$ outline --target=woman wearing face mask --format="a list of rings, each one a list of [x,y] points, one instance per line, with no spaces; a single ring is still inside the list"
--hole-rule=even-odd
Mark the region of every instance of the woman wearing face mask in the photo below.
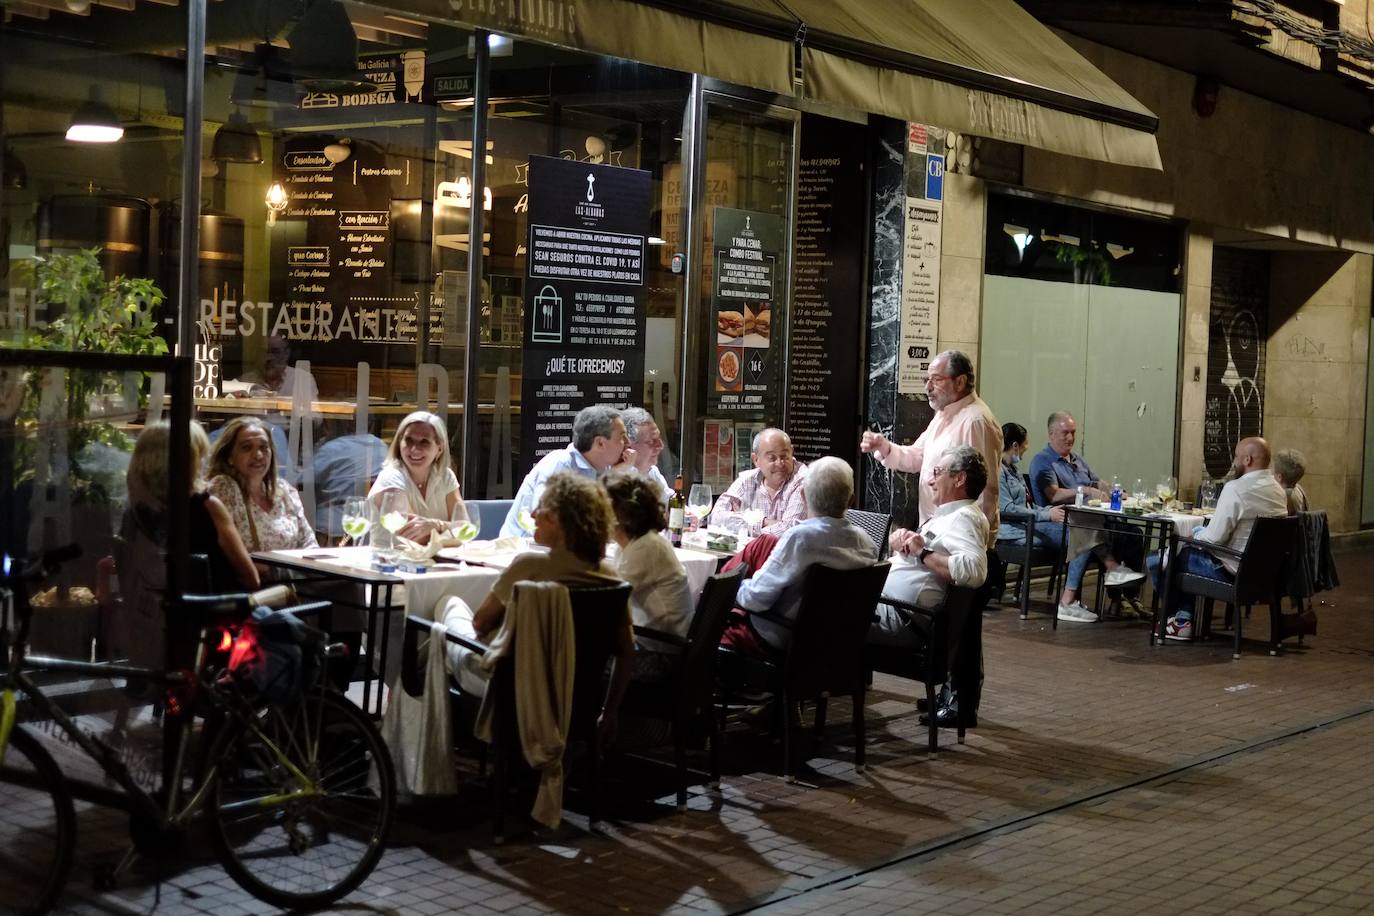
[[[406,416],[399,425],[391,443],[386,461],[367,497],[381,510],[382,494],[388,491],[405,492],[409,509],[406,524],[396,533],[423,545],[437,532],[447,532],[455,523],[469,520],[469,516],[460,494],[458,481],[450,465],[447,430],[441,418],[426,411],[416,411]]]
[[[999,487],[999,513],[1002,520],[1023,521],[1033,519],[1037,522],[1035,537],[1038,545],[1053,548],[1060,546],[1060,525],[1064,518],[1063,506],[1037,508],[1030,505],[1027,490],[1019,468],[1020,462],[1027,449],[1027,430],[1018,423],[1005,423],[1002,428],[1004,450],[1001,457]],[[1003,524],[998,527],[997,538],[999,545],[1024,544],[1027,532],[1019,524]]]

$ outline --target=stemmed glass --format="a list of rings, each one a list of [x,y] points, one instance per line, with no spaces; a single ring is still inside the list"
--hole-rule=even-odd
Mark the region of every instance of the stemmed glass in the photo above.
[[[1132,496],[1137,500],[1142,502],[1148,498],[1148,492],[1142,478],[1136,478],[1132,490]]]
[[[365,498],[359,497],[348,498],[344,503],[342,511],[342,527],[354,546],[365,546],[365,539],[372,525],[370,512],[371,506]]]
[[[394,559],[396,555],[396,535],[405,525],[408,519],[409,505],[408,498],[405,492],[400,490],[386,490],[381,493],[378,511],[380,527],[388,533],[378,553],[385,559]]]
[[[1169,502],[1173,500],[1177,491],[1177,481],[1173,476],[1165,475],[1156,486],[1156,492],[1161,501],[1167,506]]]
[[[524,537],[532,537],[535,529],[535,521],[531,511],[521,509],[517,515],[517,525],[524,533]]]
[[[694,483],[690,490],[686,506],[688,514],[693,520],[690,530],[695,531],[702,527],[711,510],[713,495],[710,485],[699,483]]]

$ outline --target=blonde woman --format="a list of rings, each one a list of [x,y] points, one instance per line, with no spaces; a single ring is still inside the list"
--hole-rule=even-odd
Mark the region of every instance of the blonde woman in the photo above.
[[[453,523],[468,520],[469,516],[460,494],[459,485],[450,463],[447,429],[439,417],[426,411],[416,411],[406,416],[398,427],[389,447],[386,461],[367,497],[380,510],[383,494],[391,490],[406,493],[409,509],[407,523],[396,533],[418,543],[427,543],[436,532],[446,532]]]
[[[211,450],[209,468],[211,493],[225,505],[240,537],[251,551],[312,548],[318,546],[315,534],[305,515],[299,495],[294,488],[279,478],[276,458],[269,430],[261,419],[254,417],[238,417],[227,423]]]
[[[201,425],[191,422],[189,430],[189,457],[187,473],[190,486],[188,505],[189,523],[188,554],[205,554],[208,559],[212,590],[257,590],[260,586],[259,575],[225,505],[209,492],[201,470],[210,443]],[[166,544],[167,491],[169,474],[169,425],[163,421],[147,425],[137,440],[127,473],[132,521],[158,544]]]

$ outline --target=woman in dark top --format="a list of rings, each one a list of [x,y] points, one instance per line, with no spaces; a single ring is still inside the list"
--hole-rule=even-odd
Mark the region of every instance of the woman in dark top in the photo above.
[[[192,422],[190,429],[188,478],[191,484],[188,506],[189,524],[188,553],[206,555],[209,565],[209,582],[197,583],[194,569],[190,585],[196,590],[224,591],[255,590],[260,587],[258,573],[224,504],[207,491],[201,468],[209,446],[208,438],[199,424]],[[166,545],[166,495],[169,454],[169,425],[160,421],[147,426],[137,440],[127,474],[132,522],[139,529],[138,533],[161,545]]]

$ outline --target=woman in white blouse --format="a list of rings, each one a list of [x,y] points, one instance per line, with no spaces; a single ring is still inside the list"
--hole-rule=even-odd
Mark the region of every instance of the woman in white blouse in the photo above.
[[[469,517],[461,496],[458,482],[450,464],[447,429],[440,417],[426,411],[417,411],[409,414],[402,420],[390,444],[386,461],[368,495],[369,500],[380,509],[382,505],[382,495],[388,491],[400,491],[406,493],[409,509],[407,523],[396,533],[418,543],[427,543],[435,532],[445,532],[456,522],[467,521]]]
[[[605,482],[616,520],[611,536],[621,548],[615,562],[617,575],[632,585],[631,606],[633,624],[686,638],[693,612],[692,598],[686,573],[671,544],[661,533],[668,526],[657,486],[646,477],[626,473],[610,475]],[[670,673],[676,649],[671,645],[645,637],[637,639],[637,679],[663,678]]]
[[[238,417],[226,424],[213,446],[209,461],[210,491],[225,505],[242,540],[250,551],[311,548],[318,545],[314,531],[306,518],[298,491],[278,477],[278,468],[269,430],[261,419],[254,417]]]

